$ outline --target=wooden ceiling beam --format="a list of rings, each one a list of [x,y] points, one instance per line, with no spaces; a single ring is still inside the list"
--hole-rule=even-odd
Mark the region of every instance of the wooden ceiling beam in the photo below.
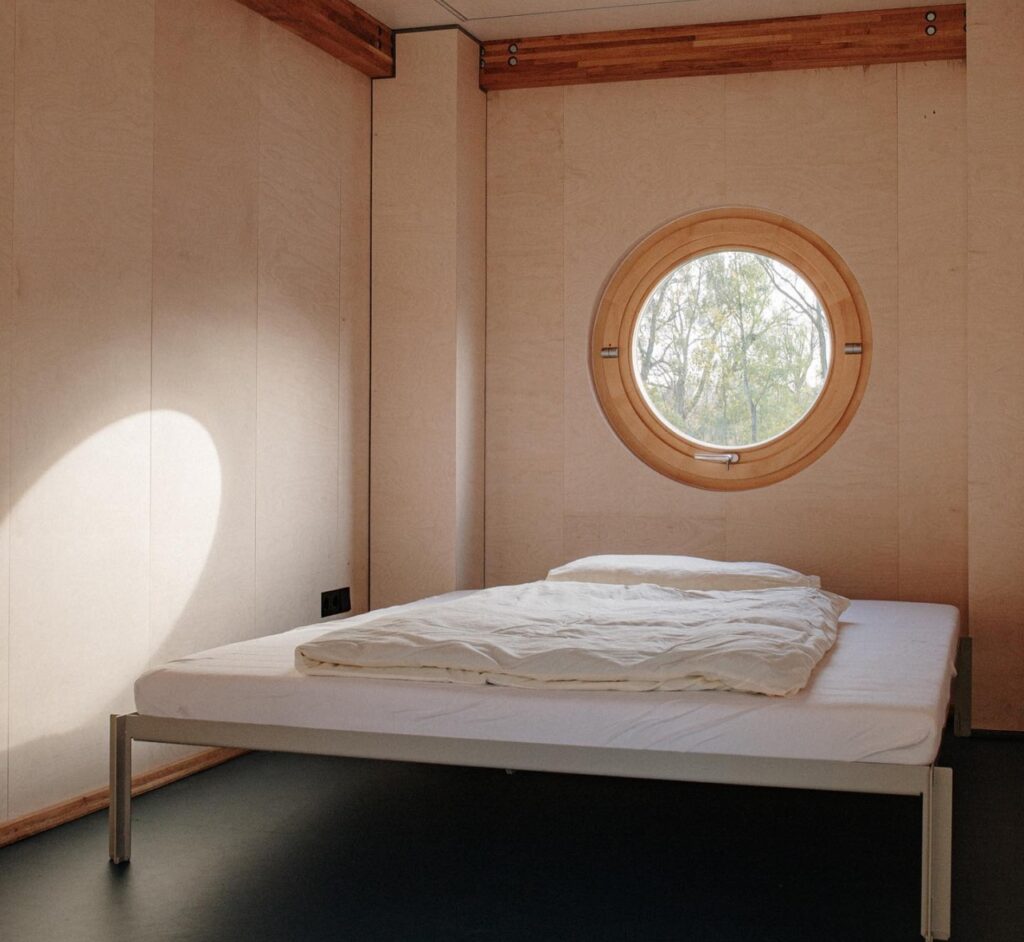
[[[489,41],[482,44],[481,88],[491,90],[676,77],[966,58],[965,9],[964,3],[885,10],[793,17],[690,26],[653,28]]]
[[[394,74],[394,43],[392,30],[349,0],[237,0],[242,4],[287,29],[372,78],[389,77]]]

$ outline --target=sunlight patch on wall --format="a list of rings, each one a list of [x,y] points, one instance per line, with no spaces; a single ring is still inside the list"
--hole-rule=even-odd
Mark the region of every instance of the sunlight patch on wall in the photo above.
[[[217,530],[223,479],[218,451],[208,431],[192,417],[174,410],[137,413],[109,424],[70,449],[14,499],[10,516],[12,583],[11,659],[12,689],[33,686],[46,695],[36,698],[29,717],[12,714],[11,747],[79,729],[84,721],[118,705],[184,611],[203,574]],[[159,460],[171,464],[172,474],[164,470],[161,500],[169,505],[175,525],[163,538],[173,540],[173,554],[163,553],[160,572],[150,567],[151,437],[158,432],[163,443]]]
[[[153,554],[151,573],[151,617],[149,655],[153,655],[173,631],[199,584],[215,538],[222,501],[222,469],[216,446],[207,430],[193,418],[178,411],[160,410],[152,412],[154,468],[161,467],[158,491],[155,482],[152,495],[154,540],[159,511],[160,554]]]

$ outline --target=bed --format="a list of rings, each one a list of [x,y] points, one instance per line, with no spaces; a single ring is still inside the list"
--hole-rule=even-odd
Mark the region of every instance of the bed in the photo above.
[[[855,600],[843,616],[839,638],[817,667],[809,684],[795,696],[769,697],[729,691],[623,692],[544,690],[371,679],[304,676],[294,667],[296,647],[336,628],[338,624],[311,626],[206,651],[165,664],[141,677],[136,685],[137,713],[111,717],[110,857],[116,864],[130,857],[131,744],[134,740],[541,771],[921,796],[921,933],[925,940],[950,938],[952,772],[934,765],[953,693],[957,735],[970,732],[970,639],[960,639],[958,610],[945,605]],[[436,598],[390,610],[397,611],[436,602]]]

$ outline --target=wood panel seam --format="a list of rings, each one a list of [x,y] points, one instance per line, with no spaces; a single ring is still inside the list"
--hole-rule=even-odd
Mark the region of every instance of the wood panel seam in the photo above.
[[[560,556],[565,559],[567,494],[566,487],[566,461],[567,449],[565,416],[566,386],[565,358],[567,354],[566,345],[566,319],[565,314],[567,301],[566,284],[566,264],[568,235],[566,221],[566,180],[568,173],[569,150],[567,130],[568,90],[562,87],[559,117],[560,158],[561,194],[560,214],[561,218],[562,244],[560,271],[561,292],[560,325],[559,335],[561,339],[562,353],[560,360],[562,368],[561,386],[562,402],[560,413],[561,451],[561,469],[560,476],[561,504],[560,521],[561,535]]]
[[[896,203],[895,210],[896,286],[896,329],[895,333],[897,376],[902,370],[902,339],[900,327],[903,320],[901,262],[902,239],[901,210],[902,160],[900,142],[902,131],[903,110],[901,96],[903,81],[901,70],[897,65],[895,73],[895,133],[896,137],[895,148]],[[897,599],[902,599],[903,587],[903,532],[902,519],[903,441],[900,432],[903,426],[901,420],[904,391],[903,384],[897,382],[896,411],[895,423],[896,433],[896,517],[895,586]]]
[[[151,87],[152,100],[151,111],[150,227],[150,286],[149,309],[149,411],[148,434],[148,507],[147,534],[149,583],[147,587],[147,632],[152,647],[154,597],[153,588],[154,548],[153,532],[154,456],[154,438],[155,338],[156,294],[156,238],[157,228],[154,222],[156,218],[156,202],[157,106],[157,89],[158,71],[156,50],[159,42],[158,25],[159,19],[154,5],[153,12],[153,47]]]
[[[11,0],[12,27],[10,69],[11,95],[11,118],[10,156],[8,180],[10,199],[10,262],[9,283],[2,288],[8,293],[9,302],[7,331],[9,351],[13,349],[15,314],[14,304],[16,275],[15,256],[15,224],[17,132],[17,66],[18,44],[17,37],[18,15],[18,1]],[[11,688],[11,628],[13,612],[10,541],[14,486],[9,460],[5,506],[8,545],[7,564],[2,577],[6,583],[7,628],[5,639],[6,654],[5,665],[5,696],[6,706],[4,717],[6,725],[3,746],[6,753],[4,771],[5,783],[3,813],[5,818],[9,811],[11,787],[10,738]],[[6,433],[6,453],[10,459],[13,453],[13,370],[9,360],[5,376],[4,389],[0,392],[7,402],[8,414]]]

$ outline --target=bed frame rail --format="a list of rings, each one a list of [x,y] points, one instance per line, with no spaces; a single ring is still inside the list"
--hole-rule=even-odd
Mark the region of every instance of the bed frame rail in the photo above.
[[[238,747],[246,749],[482,767],[693,782],[921,796],[922,805],[921,933],[925,940],[949,938],[952,810],[952,770],[923,766],[684,753],[358,732],[169,718],[133,714],[110,717],[111,748],[110,857],[115,864],[129,861],[131,846],[131,750],[133,741]]]

